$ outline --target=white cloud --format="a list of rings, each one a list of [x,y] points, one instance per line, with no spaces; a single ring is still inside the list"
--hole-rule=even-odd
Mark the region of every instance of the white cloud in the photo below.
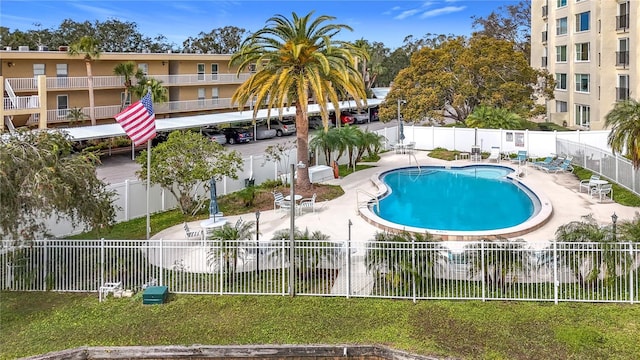
[[[412,10],[408,10],[404,11],[395,17],[394,19],[399,20],[401,20],[414,15],[420,11],[416,9],[410,9]]]
[[[430,10],[423,13],[420,17],[421,18],[426,18],[438,16],[462,11],[467,8],[465,7],[467,6],[448,6],[442,8]]]

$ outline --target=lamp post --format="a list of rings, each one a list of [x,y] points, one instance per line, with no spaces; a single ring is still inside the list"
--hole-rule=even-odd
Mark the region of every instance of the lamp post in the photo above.
[[[615,243],[617,235],[616,230],[616,225],[618,217],[614,212],[611,217],[613,226],[613,240]]]
[[[259,276],[259,257],[260,253],[259,238],[259,222],[260,212],[259,210],[255,212],[256,220],[256,276]]]
[[[296,163],[298,164],[291,164],[290,195],[291,212],[290,215],[290,239],[289,270],[289,277],[290,295],[292,298],[295,294],[294,289],[294,252],[295,248],[294,244],[295,214],[296,201],[295,200],[295,173],[298,168],[304,168],[305,164],[301,162]]]
[[[401,130],[402,125],[401,122],[402,121],[401,118],[400,108],[402,104],[406,104],[406,101],[399,98],[398,97],[397,104],[397,111],[398,127],[397,132],[398,142],[401,143],[403,142]]]

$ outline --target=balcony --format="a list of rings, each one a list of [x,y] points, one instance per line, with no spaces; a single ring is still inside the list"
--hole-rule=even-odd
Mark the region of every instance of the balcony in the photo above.
[[[547,56],[543,56],[541,59],[541,67],[546,68],[548,65],[548,58]]]
[[[628,30],[629,26],[629,14],[626,14],[622,15],[616,16],[616,30],[620,31],[624,31]]]
[[[545,43],[548,41],[548,31],[543,31],[542,34],[542,42]]]
[[[629,51],[617,51],[616,54],[616,66],[627,67],[629,64]]]
[[[629,99],[629,93],[630,95],[629,88],[626,88],[616,87],[616,101],[625,101]]]
[[[175,75],[149,75],[149,77],[162,81],[162,85],[168,87],[172,86],[236,84],[241,84],[249,78],[250,73],[243,73],[238,76],[235,74],[197,74]],[[88,90],[88,78],[86,77],[47,77],[46,81],[48,90]],[[95,90],[106,89],[123,88],[124,78],[119,76],[93,76],[93,86]],[[15,92],[33,92],[37,91],[37,80],[33,78],[8,78],[10,85]],[[136,81],[134,80],[134,86]]]

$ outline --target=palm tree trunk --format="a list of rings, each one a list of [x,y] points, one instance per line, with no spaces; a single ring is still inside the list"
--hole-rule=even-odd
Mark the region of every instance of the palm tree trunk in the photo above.
[[[303,109],[301,104],[297,102],[296,105],[296,126],[297,148],[297,156],[298,162],[302,162],[305,166],[297,169],[297,177],[296,186],[302,191],[310,190],[311,186],[308,168],[309,168],[309,158],[308,151],[309,153],[308,132],[308,123],[306,109]]]
[[[91,61],[85,61],[87,74],[87,78],[89,94],[89,98],[90,116],[92,126],[96,126],[95,107],[94,92],[93,85],[92,70]]]

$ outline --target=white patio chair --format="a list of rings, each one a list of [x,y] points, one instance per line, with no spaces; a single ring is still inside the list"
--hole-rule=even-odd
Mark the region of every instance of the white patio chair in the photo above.
[[[300,213],[301,213],[306,210],[311,210],[314,214],[315,212],[315,201],[317,197],[318,196],[315,192],[311,198],[305,198],[301,199],[299,204],[298,207]]]
[[[278,209],[283,210],[289,210],[291,207],[291,201],[287,200],[285,200],[283,194],[279,192],[275,192],[273,193],[274,197],[274,210]]]
[[[501,162],[500,161],[500,148],[498,147],[492,147],[491,150],[488,160],[489,162],[494,161],[497,163]]]
[[[582,192],[583,187],[587,191],[585,192],[590,193],[592,189],[593,188],[598,186],[598,184],[593,182],[595,181],[593,180],[600,180],[600,176],[598,175],[591,175],[590,179],[585,179],[580,181],[579,186],[579,192]]]
[[[592,199],[596,194],[599,198],[599,202],[601,202],[608,197],[611,201],[613,198],[613,190],[612,185],[611,183],[607,183],[594,188],[591,191],[591,195]]]

